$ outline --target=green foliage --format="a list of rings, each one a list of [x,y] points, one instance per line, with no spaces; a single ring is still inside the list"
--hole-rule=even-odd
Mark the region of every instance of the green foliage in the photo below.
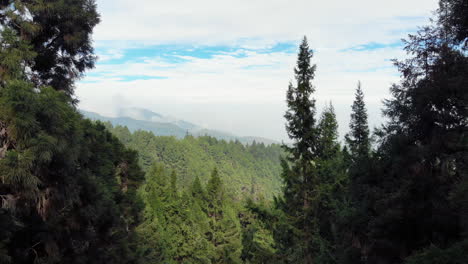
[[[368,229],[367,224],[371,216],[371,210],[370,205],[373,199],[372,190],[372,163],[368,123],[367,120],[367,112],[364,100],[364,95],[359,81],[356,91],[355,98],[351,110],[350,126],[350,131],[345,137],[346,144],[349,148],[349,153],[347,147],[343,152],[344,162],[348,169],[348,184],[344,196],[347,202],[342,205],[340,216],[337,222],[337,229],[341,234],[341,240],[338,244],[338,248],[337,257],[344,263],[360,263],[362,258],[367,254],[365,251],[368,246],[369,248],[367,234]]]
[[[139,252],[142,256],[143,263],[159,262],[168,263],[240,263],[241,239],[241,228],[237,214],[238,208],[228,200],[221,180],[215,168],[212,173],[205,192],[198,178],[195,179],[190,192],[174,193],[174,181],[171,179],[171,184],[167,184],[169,178],[174,179],[174,171],[170,176],[162,165],[154,164],[148,171],[146,184],[142,188],[141,194],[145,201],[146,206],[145,213],[145,220],[137,229],[142,239]]]
[[[463,42],[459,38],[458,32],[463,32],[462,24],[452,24],[450,17],[459,12],[450,9],[459,5],[458,1],[441,1],[441,7],[438,11],[438,20],[431,26],[423,28],[414,35],[410,35],[406,43],[405,49],[410,56],[407,60],[394,62],[402,74],[401,83],[391,86],[392,99],[386,101],[385,115],[389,118],[389,122],[379,131],[380,143],[369,170],[371,176],[364,180],[367,198],[358,201],[369,217],[363,219],[365,224],[366,252],[362,252],[364,258],[371,262],[381,262],[402,263],[406,257],[416,254],[414,258],[410,258],[410,263],[458,263],[457,250],[450,250],[459,241],[466,239],[466,200],[459,192],[466,187],[466,160],[468,145],[466,132],[468,128],[467,116],[468,94],[466,87],[468,80],[468,60]],[[417,253],[424,249],[423,253]]]
[[[310,82],[314,76],[315,66],[310,63],[311,54],[305,37],[299,49],[297,66],[295,70],[297,86],[290,85],[287,94],[288,109],[285,116],[287,122],[286,129],[293,142],[292,146],[284,146],[289,156],[282,161],[284,188],[282,197],[276,199],[276,217],[270,220],[270,226],[274,236],[279,255],[277,259],[281,263],[334,263],[334,245],[340,237],[337,231],[337,216],[342,209],[345,198],[343,194],[347,181],[346,169],[340,146],[338,142],[337,123],[333,107],[331,103],[323,112],[318,123],[315,118],[315,101],[311,96],[315,89]]]
[[[275,223],[271,214],[271,208],[267,207],[265,200],[261,200],[255,203],[251,200],[247,200],[244,206],[245,208],[239,212],[242,226],[242,248],[241,259],[246,263],[277,263],[278,257],[277,250],[275,246],[274,233],[270,230],[277,230],[270,227]]]
[[[338,125],[335,114],[334,109],[331,103],[328,107],[323,110],[317,129],[319,134],[317,147],[317,151],[319,155],[322,159],[329,159],[334,157],[340,151],[340,147],[337,141],[338,139]]]
[[[274,144],[266,146],[262,143],[254,143],[250,145],[244,145],[235,141],[228,142],[206,136],[197,138],[189,136],[179,140],[173,137],[155,136],[151,132],[142,131],[130,132],[127,128],[118,126],[113,127],[108,124],[109,129],[130,148],[138,150],[140,157],[140,164],[145,169],[149,168],[153,162],[164,164],[165,168],[176,172],[180,186],[188,189],[197,176],[202,184],[207,184],[212,168],[216,167],[221,178],[229,188],[225,191],[235,194],[236,200],[252,194],[255,198],[264,197],[270,198],[281,191],[281,182],[279,174],[281,169],[279,160],[283,152],[280,146]]]
[[[135,260],[133,253],[133,228],[137,223],[141,207],[136,197],[136,191],[143,178],[136,152],[127,149],[99,123],[93,123],[83,119],[73,106],[73,82],[87,68],[91,67],[94,60],[89,35],[98,20],[93,1],[1,1],[0,6],[1,10],[0,87],[0,196],[1,200],[0,217],[0,262],[6,263],[130,263]]]
[[[5,155],[0,160],[1,181],[0,190],[7,216],[15,220],[18,230],[8,234],[8,253],[15,263],[29,263],[33,261],[80,263],[99,263],[112,260],[119,264],[129,258],[124,241],[131,234],[127,231],[137,220],[138,206],[134,205],[136,189],[142,178],[142,173],[138,167],[136,153],[128,150],[100,124],[94,124],[82,118],[71,105],[67,96],[48,87],[34,88],[30,83],[23,81],[9,81],[0,91],[0,112],[8,134]]]
[[[283,172],[282,175],[284,183],[284,201],[280,205],[291,218],[292,224],[302,238],[295,237],[299,244],[283,245],[286,248],[290,248],[296,251],[288,254],[294,257],[293,261],[304,261],[304,263],[312,263],[314,249],[312,243],[313,235],[312,233],[315,228],[314,214],[316,211],[315,186],[317,182],[317,174],[314,160],[317,156],[317,149],[318,131],[316,126],[315,111],[315,100],[310,98],[315,89],[311,82],[314,77],[316,66],[311,64],[310,60],[312,56],[312,52],[309,47],[305,36],[299,48],[297,64],[295,71],[296,86],[290,83],[287,93],[286,99],[288,107],[285,116],[287,122],[286,127],[289,136],[293,141],[292,147],[284,146],[288,154],[287,160],[282,161]],[[278,241],[280,244],[284,241]]]
[[[36,56],[22,56],[22,63],[13,65],[29,66],[31,70],[28,74],[27,78],[37,86],[45,85],[64,92],[69,97],[73,96],[74,81],[82,76],[85,70],[93,67],[96,57],[93,53],[91,37],[93,29],[99,22],[99,16],[96,10],[95,0],[48,0],[44,1],[28,0],[19,1],[15,0],[6,0],[0,2],[0,8],[3,12],[0,16],[0,22],[23,41],[27,41]],[[21,45],[18,50],[23,50]]]
[[[352,106],[351,120],[349,126],[351,131],[346,136],[346,142],[349,147],[350,153],[352,157],[355,157],[355,159],[364,159],[368,158],[370,151],[370,146],[369,131],[367,117],[367,111],[365,105],[363,92],[361,88],[361,83],[359,82],[356,90],[355,99]]]
[[[210,137],[158,137],[146,131],[130,132],[128,128],[84,120],[74,107],[73,84],[95,61],[90,35],[99,20],[94,0],[62,0],[32,1],[0,0],[1,43],[0,51],[0,263],[38,263],[354,263],[465,264],[468,250],[468,109],[467,0],[441,0],[435,24],[423,28],[405,42],[409,59],[394,62],[402,74],[402,82],[391,87],[392,98],[386,101],[384,112],[389,121],[376,132],[379,141],[375,151],[371,147],[364,96],[359,82],[351,114],[350,131],[346,136],[346,146],[342,149],[338,141],[336,117],[331,103],[316,120],[313,80],[316,66],[311,63],[312,54],[305,37],[300,46],[295,74],[296,83],[289,85],[287,95],[286,130],[293,144],[284,146],[286,157],[278,162],[282,153],[280,146],[259,144],[244,145],[237,141],[228,142]],[[146,179],[139,164],[146,170]]]

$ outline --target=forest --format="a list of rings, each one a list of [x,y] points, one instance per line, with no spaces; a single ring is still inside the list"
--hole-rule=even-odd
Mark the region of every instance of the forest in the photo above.
[[[208,136],[196,137],[189,135],[179,141],[176,137],[156,136],[146,131],[137,131],[131,134],[126,127],[117,126],[113,127],[106,122],[110,132],[129,148],[138,150],[141,168],[146,171],[155,163],[159,163],[167,170],[174,171],[178,177],[179,189],[191,186],[193,180],[198,177],[202,183],[207,183],[214,167],[218,170],[225,184],[230,186],[229,191],[239,199],[249,195],[255,199],[262,197],[272,199],[274,195],[278,195],[281,191],[281,167],[279,160],[283,152],[281,146],[275,144],[267,145],[254,142],[250,145],[244,145],[238,141],[232,141],[228,142]]]
[[[343,140],[338,137],[338,123],[332,102],[321,112],[317,112],[314,81],[316,70],[313,50],[305,36],[298,49],[297,60],[285,97],[287,108],[284,118],[291,144],[244,143],[188,134],[184,137],[158,136],[143,130],[131,132],[127,127],[86,119],[77,108],[76,83],[97,63],[92,38],[93,29],[101,20],[94,0],[1,0],[0,8],[0,264],[97,263],[260,263],[349,264],[353,263],[386,264],[466,264],[468,257],[468,0],[440,0],[431,22],[404,40],[405,58],[393,60],[401,79],[389,88],[392,96],[384,101],[384,123],[371,131],[361,82],[356,86],[354,102],[349,110],[350,120],[348,131]]]

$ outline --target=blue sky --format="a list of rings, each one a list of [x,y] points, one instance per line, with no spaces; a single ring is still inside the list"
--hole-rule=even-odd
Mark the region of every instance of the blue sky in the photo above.
[[[302,36],[307,35],[317,68],[315,81],[318,110],[331,100],[337,112],[341,136],[347,131],[350,107],[358,79],[362,82],[369,111],[371,126],[378,126],[382,121],[381,112],[382,100],[388,96],[388,89],[392,83],[398,81],[399,76],[392,64],[391,59],[404,57],[401,39],[427,23],[432,11],[437,8],[437,0],[393,1],[373,1],[361,0],[346,2],[334,0],[326,1],[243,0],[229,1],[199,0],[156,1],[142,0],[137,6],[126,0],[97,0],[98,8],[103,21],[97,27],[94,34],[96,52],[99,58],[96,68],[77,84],[76,94],[80,100],[79,108],[113,116],[120,107],[143,107],[159,113],[190,121],[212,129],[224,130],[240,135],[261,136],[279,140],[287,140],[284,128],[285,94],[288,82],[292,80],[297,48]]]

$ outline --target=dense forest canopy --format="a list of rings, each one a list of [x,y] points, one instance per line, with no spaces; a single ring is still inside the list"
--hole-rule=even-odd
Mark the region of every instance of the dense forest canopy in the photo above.
[[[363,86],[359,81],[350,113],[349,131],[340,142],[335,111],[332,102],[321,112],[316,110],[314,80],[317,66],[307,38],[300,43],[294,77],[287,88],[286,130],[292,143],[282,146],[219,140],[212,137],[194,137],[188,134],[183,138],[157,136],[147,131],[130,132],[128,128],[84,119],[76,108],[74,83],[93,67],[96,59],[91,40],[93,29],[100,20],[94,0],[55,0],[33,1],[3,0],[0,5],[0,263],[272,263],[294,263],[463,264],[468,257],[468,0],[440,0],[433,22],[405,39],[406,59],[393,61],[401,74],[400,81],[390,86],[391,98],[387,99],[383,111],[388,121],[371,133]]]
[[[245,145],[236,140],[228,142],[207,136],[195,137],[188,135],[180,140],[174,137],[156,136],[146,131],[137,131],[131,134],[126,127],[117,126],[113,127],[108,125],[110,131],[120,139],[126,146],[139,152],[141,167],[146,170],[155,163],[161,163],[166,169],[175,171],[178,176],[180,186],[185,188],[191,185],[194,179],[198,177],[202,183],[207,183],[212,170],[216,167],[221,177],[230,190],[238,199],[248,196],[253,198],[266,197],[270,199],[281,192],[281,181],[280,177],[281,167],[278,161],[283,151],[280,146],[275,144],[269,145],[254,142],[250,145]]]

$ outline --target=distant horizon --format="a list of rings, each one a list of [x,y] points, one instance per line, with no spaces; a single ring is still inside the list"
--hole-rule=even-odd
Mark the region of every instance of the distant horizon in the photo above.
[[[340,138],[348,131],[349,113],[357,83],[361,81],[369,116],[369,127],[379,127],[384,120],[381,114],[383,99],[388,98],[390,85],[399,81],[399,73],[390,60],[406,58],[401,39],[416,31],[418,27],[427,24],[432,12],[437,9],[437,1],[396,1],[381,3],[370,1],[360,1],[349,3],[338,1],[319,2],[299,1],[288,3],[265,1],[238,1],[221,5],[215,1],[187,2],[183,5],[167,3],[164,9],[158,8],[158,3],[143,0],[144,11],[122,0],[98,0],[97,5],[103,21],[97,26],[94,35],[95,49],[99,59],[94,70],[89,71],[77,85],[76,92],[80,108],[107,115],[112,114],[119,106],[139,107],[192,122],[213,129],[227,131],[237,135],[257,136],[282,141],[289,141],[284,127],[285,99],[288,82],[294,80],[294,70],[299,42],[305,34],[315,55],[311,60],[318,65],[314,82],[316,88],[314,96],[317,100],[317,119],[325,104],[331,101],[336,109]]]

